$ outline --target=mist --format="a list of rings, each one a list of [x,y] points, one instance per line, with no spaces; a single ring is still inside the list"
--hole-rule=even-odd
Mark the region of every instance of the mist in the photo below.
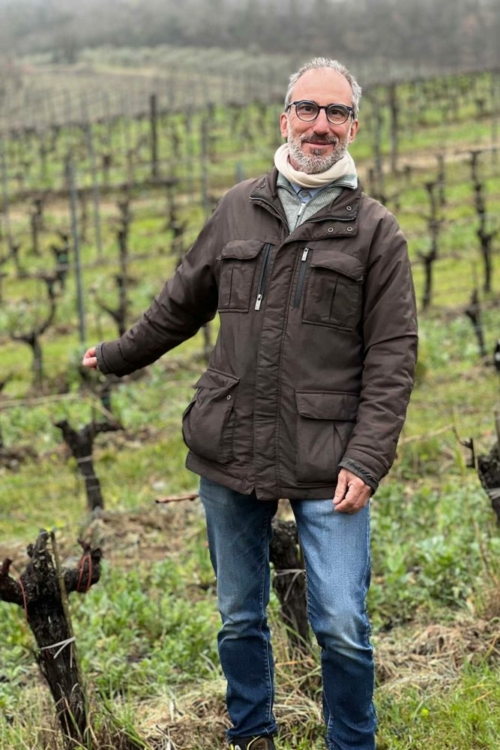
[[[264,53],[323,55],[365,62],[372,59],[385,60],[395,63],[431,65],[438,69],[492,67],[500,64],[500,0],[415,0],[359,0],[355,3],[338,0],[183,0],[85,0],[69,5],[67,0],[0,0],[0,52],[11,57],[51,53],[57,61],[76,62],[82,50],[100,46],[142,48],[168,44],[180,47],[212,47],[227,50],[246,50],[255,54]]]

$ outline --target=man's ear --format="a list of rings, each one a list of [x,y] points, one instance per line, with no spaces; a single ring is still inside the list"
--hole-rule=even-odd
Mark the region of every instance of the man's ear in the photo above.
[[[284,111],[280,116],[280,130],[281,134],[284,138],[288,138],[288,119],[287,115]]]
[[[352,121],[349,137],[349,143],[351,143],[354,141],[358,131],[359,127],[359,122],[357,119]]]

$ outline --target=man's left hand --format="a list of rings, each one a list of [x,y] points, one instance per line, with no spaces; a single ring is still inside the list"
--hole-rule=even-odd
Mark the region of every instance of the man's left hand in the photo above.
[[[357,512],[367,505],[371,495],[372,491],[371,487],[355,474],[345,469],[341,469],[338,479],[336,490],[333,499],[334,510],[338,512],[353,514]]]

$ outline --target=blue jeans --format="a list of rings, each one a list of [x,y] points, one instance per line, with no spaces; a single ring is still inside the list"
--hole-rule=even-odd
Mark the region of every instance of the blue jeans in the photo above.
[[[291,500],[291,504],[295,517],[306,568],[309,619],[320,647],[323,684],[323,707],[329,750],[374,750],[376,721],[373,703],[374,668],[369,625],[365,602],[370,580],[370,555],[369,506],[353,516],[335,512],[330,500]],[[202,477],[200,485],[200,495],[206,514],[210,555],[217,579],[218,604],[222,619],[218,640],[220,660],[227,682],[227,708],[233,726],[228,732],[228,739],[276,733],[277,727],[273,712],[274,690],[273,658],[266,613],[270,592],[269,547],[272,532],[271,524],[279,503],[258,501],[254,495],[243,495]]]

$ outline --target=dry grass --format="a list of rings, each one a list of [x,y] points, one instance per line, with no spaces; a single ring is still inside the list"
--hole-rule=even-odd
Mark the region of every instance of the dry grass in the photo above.
[[[497,622],[471,617],[460,618],[448,625],[431,624],[424,627],[416,625],[402,627],[375,637],[378,693],[390,694],[396,698],[409,687],[425,690],[428,696],[441,693],[458,681],[461,671],[465,664],[497,660],[500,656],[500,635]],[[155,750],[207,750],[223,747],[222,740],[228,724],[224,701],[225,684],[223,680],[213,681],[183,694],[167,696],[153,704],[149,703],[137,707],[137,722],[140,730]],[[277,690],[275,708],[282,744],[294,737],[298,729],[312,733],[311,742],[321,741],[322,728],[319,669],[315,659],[305,657],[293,662],[276,662]],[[284,644],[277,644],[278,651]]]
[[[449,624],[429,624],[425,626],[413,625],[394,629],[391,633],[376,637],[377,680],[381,691],[397,694],[409,685],[433,690],[434,685],[439,691],[456,681],[464,665],[491,661],[500,658],[500,634],[498,630],[498,621],[471,617],[466,618],[462,617]]]
[[[446,623],[414,622],[374,636],[376,656],[378,695],[402,696],[409,687],[424,691],[430,697],[454,686],[465,665],[496,662],[500,656],[499,599],[497,591],[491,593],[484,603],[481,617],[463,613]],[[134,726],[144,739],[144,747],[154,750],[211,750],[221,748],[228,723],[224,702],[225,682],[220,678],[166,694],[155,699],[127,705],[127,712],[133,713]],[[190,534],[199,533],[201,510],[199,502],[186,501],[125,513],[103,512],[84,529],[84,536],[100,544],[109,563],[125,570],[180,554]],[[275,646],[277,692],[275,707],[282,742],[292,741],[298,732],[310,734],[310,747],[321,746],[322,729],[319,668],[316,654],[290,657],[283,633],[276,633]],[[98,734],[96,748],[127,750],[137,747],[125,730],[104,725]],[[27,559],[24,547],[19,541],[0,545],[0,560],[8,556],[14,559],[17,570],[22,570]],[[67,531],[59,534],[62,555],[74,554],[76,534]],[[56,748],[53,737],[43,747]],[[47,705],[47,732],[50,725],[50,709]],[[288,509],[284,502],[280,512],[286,517]]]

